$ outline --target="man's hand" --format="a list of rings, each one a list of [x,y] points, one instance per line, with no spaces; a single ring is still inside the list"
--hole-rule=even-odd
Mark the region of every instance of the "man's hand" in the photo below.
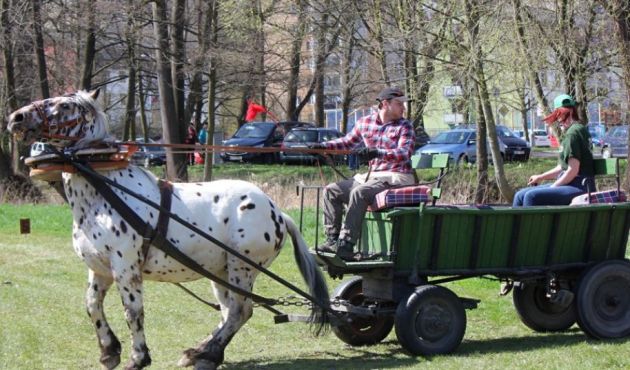
[[[364,148],[366,147],[355,150],[354,153],[355,154],[361,157],[367,158],[369,160],[378,157],[378,149],[374,148]]]

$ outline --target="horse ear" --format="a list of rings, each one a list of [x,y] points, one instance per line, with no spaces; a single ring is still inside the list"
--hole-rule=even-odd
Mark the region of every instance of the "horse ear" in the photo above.
[[[89,93],[92,98],[92,99],[96,100],[98,97],[100,92],[100,88],[98,88],[96,89],[89,92]]]

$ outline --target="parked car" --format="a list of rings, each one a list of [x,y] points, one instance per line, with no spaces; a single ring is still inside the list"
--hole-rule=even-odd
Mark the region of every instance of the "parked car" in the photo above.
[[[130,162],[134,164],[146,167],[155,166],[160,166],[166,164],[166,153],[164,148],[160,146],[149,146],[139,145],[137,151],[133,153],[130,158]],[[135,142],[142,144],[144,143],[144,139],[140,138],[136,138]],[[157,144],[155,141],[151,140],[148,143]]]
[[[542,129],[533,129],[535,130],[531,130],[530,137],[531,146],[540,147],[550,147],[551,145],[551,141],[549,135],[549,134],[546,130]]]
[[[526,141],[518,137],[506,126],[498,125],[496,128],[498,138],[502,145],[500,149],[505,161],[520,160],[527,161],[530,156],[531,149]]]
[[[344,136],[341,132],[335,129],[325,128],[303,127],[299,127],[291,130],[285,137],[281,146],[283,148],[307,148],[309,145],[335,139]],[[313,163],[317,158],[309,153],[287,152],[282,151],[278,154],[280,155],[280,160],[285,163]],[[333,158],[337,164],[345,162],[346,156],[340,155]]]
[[[442,132],[437,135],[427,144],[416,150],[415,154],[433,154],[448,153],[450,159],[454,164],[469,163],[475,162],[476,158],[476,131],[473,129],[461,128]]]
[[[33,142],[35,143],[31,144],[30,151],[30,157],[35,157],[44,154],[53,153],[53,148],[50,144],[42,142]]]
[[[461,163],[472,163],[476,161],[476,130],[471,128],[457,128],[439,134],[426,145],[416,151],[416,154],[431,154],[448,153],[452,161],[457,165]],[[504,126],[497,126],[496,128],[499,141],[499,147],[502,156],[506,161],[517,160],[528,160],[530,155],[531,150],[525,141],[519,138],[510,130]]]
[[[591,141],[593,150],[599,149],[600,151],[603,146],[603,138],[606,133],[606,126],[602,124],[594,123],[589,123],[587,126],[591,137]]]
[[[603,158],[622,157],[628,157],[628,133],[629,125],[622,125],[611,127],[602,139],[602,145],[601,154]]]
[[[257,122],[247,123],[240,127],[230,139],[223,141],[224,146],[234,147],[233,151],[219,153],[224,162],[249,162],[276,163],[279,157],[278,153],[253,153],[238,150],[238,147],[280,147],[286,133],[295,127],[316,127],[311,123],[292,121],[287,121],[283,122]]]

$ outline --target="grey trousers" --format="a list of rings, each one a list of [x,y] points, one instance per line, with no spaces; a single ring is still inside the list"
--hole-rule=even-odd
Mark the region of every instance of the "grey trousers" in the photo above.
[[[376,194],[392,186],[389,183],[378,179],[370,180],[362,184],[353,179],[349,179],[327,185],[324,190],[324,224],[327,236],[338,236],[342,238],[348,239],[355,244],[359,237],[363,220],[368,207],[373,201]],[[342,228],[342,221],[344,204],[348,205],[347,212]]]

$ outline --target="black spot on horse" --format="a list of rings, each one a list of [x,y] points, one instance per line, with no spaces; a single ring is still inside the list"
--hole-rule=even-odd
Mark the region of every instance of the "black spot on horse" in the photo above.
[[[122,220],[120,222],[120,228],[123,233],[126,233],[127,231],[127,227],[126,223]]]
[[[251,203],[246,204],[248,205],[242,205],[240,208],[241,212],[242,211],[246,209],[250,209],[250,210],[255,208],[256,207],[255,204]]]
[[[229,217],[228,217],[223,220],[224,224],[227,224],[229,220]]]
[[[247,195],[242,195],[240,199],[243,200],[247,198]]]
[[[133,302],[135,301],[135,296],[131,293],[130,292],[129,297],[130,301]]]
[[[118,251],[116,252],[118,256],[122,258],[122,254],[121,251]]]
[[[219,195],[215,195],[214,199],[214,203],[218,203],[220,198]]]
[[[199,192],[196,192],[196,195],[200,197],[203,195]]]
[[[268,242],[270,241],[270,237],[269,233],[265,232],[264,235],[266,241]]]
[[[239,232],[243,232],[245,230],[241,228],[240,227],[237,231]]]

